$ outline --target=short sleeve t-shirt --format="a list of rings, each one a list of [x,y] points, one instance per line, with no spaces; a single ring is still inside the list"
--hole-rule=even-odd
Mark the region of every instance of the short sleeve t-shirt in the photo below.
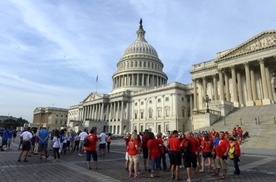
[[[128,142],[128,154],[132,156],[136,155],[140,152],[136,149],[137,146],[138,148],[139,144],[138,140],[134,140],[133,142],[132,140]]]
[[[173,137],[169,138],[168,142],[168,146],[171,151],[175,151],[179,152],[180,150],[180,139],[178,137],[172,136]]]
[[[88,151],[96,151],[96,146],[98,139],[97,135],[95,134],[89,134],[87,137],[87,138],[89,141],[88,145],[84,148]]]
[[[228,148],[230,147],[229,141],[224,138],[222,139],[221,140],[220,138],[219,143],[216,147],[216,149],[215,147],[217,157],[221,157],[220,158],[223,156],[227,149]]]
[[[160,142],[156,139],[150,139],[147,144],[147,148],[150,150],[149,157],[150,155],[150,159],[158,158],[160,156],[159,145]]]

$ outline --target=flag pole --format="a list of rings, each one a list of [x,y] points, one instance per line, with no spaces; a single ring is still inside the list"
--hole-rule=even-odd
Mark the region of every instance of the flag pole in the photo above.
[[[98,80],[98,76],[97,74],[96,81],[96,92],[97,94],[97,90]]]

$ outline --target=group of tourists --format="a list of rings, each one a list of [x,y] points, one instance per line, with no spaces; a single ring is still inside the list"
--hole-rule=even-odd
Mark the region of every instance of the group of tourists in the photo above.
[[[106,143],[108,144],[108,153],[110,149],[111,138],[111,134],[107,134],[102,131],[98,137],[96,133],[97,128],[92,128],[88,134],[86,127],[84,130],[77,133],[71,130],[63,129],[60,130],[56,129],[50,132],[44,127],[40,128],[38,132],[36,128],[27,127],[21,132],[20,137],[20,143],[18,149],[22,150],[19,155],[18,162],[21,162],[21,157],[23,160],[23,162],[28,162],[28,157],[32,155],[38,155],[41,162],[43,158],[48,159],[51,150],[54,158],[53,162],[56,162],[60,160],[61,156],[70,155],[75,151],[79,151],[78,155],[81,157],[85,155],[87,163],[87,168],[91,170],[90,164],[91,154],[95,163],[95,169],[98,169],[97,158],[98,158],[96,148],[97,141],[99,144],[99,148],[100,156],[105,156],[106,150]]]
[[[186,168],[187,182],[191,181],[191,168],[193,168],[195,173],[196,181],[199,181],[199,173],[210,172],[212,176],[216,176],[225,179],[227,174],[227,159],[229,158],[233,161],[235,169],[234,174],[240,174],[240,171],[238,163],[240,161],[239,156],[241,155],[240,148],[241,138],[243,134],[240,126],[234,128],[237,130],[237,135],[232,135],[225,131],[220,131],[218,132],[214,130],[195,133],[189,131],[184,133],[179,133],[176,129],[172,132],[167,133],[168,139],[165,143],[160,132],[155,135],[146,129],[143,133],[138,133],[135,129],[131,134],[129,133],[124,137],[126,145],[125,167],[128,172],[129,177],[139,178],[142,173],[139,168],[139,158],[141,154],[143,157],[143,164],[144,170],[149,172],[148,178],[154,178],[158,176],[158,171],[162,170],[166,171],[170,170],[171,179],[178,180],[182,179],[179,174],[180,168]],[[166,155],[168,155],[170,162],[169,168],[167,168],[166,159]],[[206,159],[207,161],[207,167],[206,164]]]
[[[1,151],[8,150],[10,149],[10,146],[12,141],[14,142],[17,135],[17,134],[16,130],[13,130],[12,127],[5,127],[2,134],[2,142],[0,147],[1,149]]]

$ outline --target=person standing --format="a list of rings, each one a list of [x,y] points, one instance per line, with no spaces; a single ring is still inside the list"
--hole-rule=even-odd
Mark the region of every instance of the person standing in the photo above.
[[[99,142],[100,156],[105,156],[106,146],[106,139],[107,137],[105,133],[103,132],[105,131],[102,131],[99,138],[100,141]]]
[[[222,179],[225,179],[227,174],[227,158],[230,147],[229,141],[224,138],[224,133],[222,132],[219,134],[220,138],[218,145],[216,145],[213,149],[216,153],[215,164],[216,162],[216,173],[213,173],[212,176],[219,176],[220,169],[223,169],[223,175],[219,177]]]
[[[96,146],[97,144],[98,138],[96,134],[96,129],[94,128],[93,127],[90,131],[89,135],[86,136],[87,140],[89,141],[87,146],[85,146],[86,153],[86,157],[87,167],[90,171],[91,167],[90,165],[91,155],[92,155],[94,161],[95,167],[96,170],[100,169],[98,168],[98,164],[97,160],[98,158],[96,150]]]
[[[12,134],[13,138],[13,141],[14,143],[17,136],[17,130],[13,130],[13,136]]]
[[[129,158],[129,177],[139,178],[138,172],[139,158],[139,152],[140,150],[139,145],[139,141],[137,139],[137,133],[135,132],[133,132],[130,138],[130,140],[127,145],[127,147]],[[132,173],[133,169],[134,171],[134,176]]]
[[[148,140],[148,136],[149,130],[146,129],[142,137],[142,145],[143,157],[144,171],[147,171],[147,167],[148,153],[147,143],[149,139]]]
[[[60,159],[59,149],[60,145],[60,137],[59,130],[55,130],[53,137],[53,146],[54,162],[55,162]],[[55,159],[58,158],[57,160]]]
[[[12,137],[13,133],[12,127],[11,127],[6,131],[8,132],[7,145],[7,149],[10,150],[10,145],[12,141]]]
[[[84,145],[83,147],[84,139],[87,137],[88,133],[87,135],[87,130],[88,129],[84,128],[84,131],[79,134],[80,139],[79,146],[79,156],[83,156],[84,152]]]
[[[158,176],[158,172],[160,169],[160,160],[159,162],[160,157],[161,153],[160,155],[159,144],[160,142],[157,140],[152,132],[149,132],[148,137],[149,135],[149,140],[147,144],[148,152],[148,157],[151,162],[151,173],[149,177],[153,178]]]
[[[19,136],[22,137],[22,150],[19,156],[18,162],[21,162],[21,157],[24,153],[24,162],[28,162],[27,158],[28,154],[29,151],[31,147],[31,143],[30,141],[32,137],[32,135],[30,131],[31,131],[30,127],[28,127],[26,131],[25,131]]]
[[[180,179],[179,174],[179,166],[181,162],[180,142],[180,139],[178,137],[178,131],[176,130],[174,130],[171,137],[168,139],[167,144],[168,149],[169,147],[170,152],[171,174],[171,179],[179,180]]]
[[[111,133],[108,133],[108,135],[106,139],[107,145],[107,151],[110,152],[111,136]]]
[[[46,159],[49,157],[47,149],[48,147],[49,131],[45,128],[47,127],[43,127],[42,130],[39,131],[38,136],[39,141],[38,152],[40,153],[39,158],[41,162],[42,158],[42,153],[43,151]]]
[[[2,140],[1,151],[4,151],[4,147],[5,145],[7,149],[8,134],[7,126],[6,128],[5,126],[2,136]]]
[[[240,147],[239,143],[232,137],[229,138],[230,148],[230,159],[233,160],[234,165],[235,169],[235,170],[234,174],[238,174],[239,176],[240,172],[240,171],[238,163],[240,160],[239,158],[241,154]]]

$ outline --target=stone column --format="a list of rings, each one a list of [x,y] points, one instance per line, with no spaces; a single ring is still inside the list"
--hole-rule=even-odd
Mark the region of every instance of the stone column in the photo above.
[[[228,74],[225,70],[224,74],[225,80],[225,85],[226,99],[228,101],[230,101],[230,97],[229,86],[229,79]]]
[[[237,76],[238,86],[238,90],[239,100],[238,98],[240,106],[243,107],[244,107],[243,99],[242,86],[241,80],[241,76],[240,72],[237,72]]]
[[[213,82],[214,96],[214,100],[218,100],[217,87],[217,78],[215,73],[213,76]]]
[[[144,74],[142,74],[142,86],[144,86]]]
[[[233,66],[235,65],[231,66],[231,73],[232,79],[233,93],[233,97],[234,105],[235,107],[239,107],[239,105],[237,96],[237,92],[236,77],[235,66]]]
[[[267,84],[269,99],[272,100],[273,100],[273,95],[272,91],[271,82],[270,72],[268,66],[266,66],[265,69]]]
[[[225,100],[224,95],[223,82],[223,78],[222,69],[218,69],[219,75],[219,86],[220,92],[219,90],[220,94],[220,100],[224,100],[223,101]]]
[[[120,118],[121,116],[120,121],[123,121],[124,117],[124,111],[123,113],[124,109],[123,107],[124,105],[123,101],[121,101],[121,114]]]
[[[250,69],[250,73],[251,83],[252,91],[253,101],[256,101],[257,100],[256,87],[255,81],[254,70],[252,69]]]
[[[207,93],[206,85],[207,87],[206,82],[206,77],[205,76],[202,78],[203,92],[202,100],[205,100]],[[206,106],[205,102],[202,102],[202,108],[206,108]]]
[[[113,102],[111,102],[110,105],[110,114],[109,121],[112,121],[113,119]]]
[[[250,79],[249,63],[247,61],[245,64],[244,62],[245,70],[246,81],[247,95],[247,99],[246,106],[254,106],[254,102],[252,100],[252,93]]]
[[[132,84],[130,85],[135,86],[135,85],[134,82],[135,84],[134,79],[134,74],[132,74]]]
[[[194,99],[194,106],[193,110],[196,111],[198,110],[197,105],[197,92],[196,79],[193,79],[193,85]]]
[[[106,116],[106,120],[109,122],[110,121],[109,114],[110,103],[107,104]]]
[[[150,85],[150,75],[148,73],[147,78],[147,87],[151,86]]]
[[[139,74],[135,74],[137,75],[136,81],[137,79],[137,85],[135,86],[139,86]]]
[[[104,117],[103,118],[104,114],[104,103],[102,103],[101,112],[101,119],[100,117],[101,121],[103,121]]]
[[[193,99],[193,95],[190,95],[189,102],[190,100],[190,116],[191,118],[193,114],[192,110],[193,112],[193,101],[192,103]]]
[[[263,92],[263,105],[267,105],[272,103],[271,102],[269,98],[268,97],[268,92],[267,83],[265,70],[264,59],[259,59],[258,62],[259,60],[261,75],[262,82]]]

